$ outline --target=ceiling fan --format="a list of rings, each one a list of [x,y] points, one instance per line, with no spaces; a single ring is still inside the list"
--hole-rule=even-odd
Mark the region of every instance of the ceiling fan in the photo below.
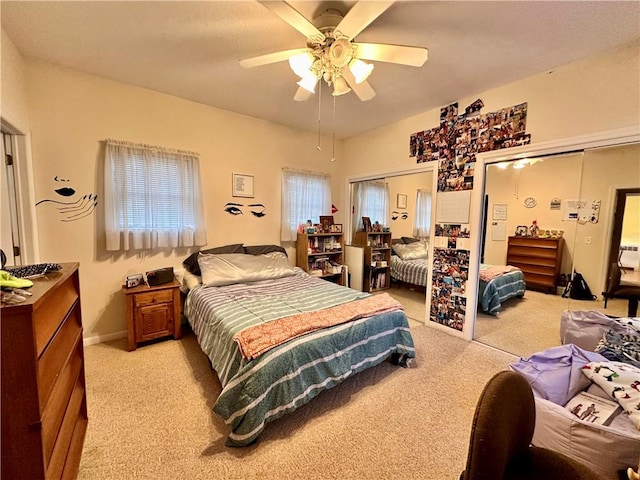
[[[373,69],[373,65],[363,61],[379,61],[419,67],[425,63],[428,57],[427,48],[375,43],[356,43],[353,39],[391,6],[395,1],[357,2],[344,16],[336,9],[329,9],[311,21],[305,17],[285,1],[273,1],[259,0],[259,2],[305,36],[307,40],[307,47],[271,53],[241,60],[240,64],[246,68],[250,68],[288,60],[291,68],[300,78],[294,100],[303,101],[309,98],[320,80],[324,80],[329,86],[333,86],[333,96],[344,95],[352,90],[364,102],[375,97],[375,92],[366,80]]]

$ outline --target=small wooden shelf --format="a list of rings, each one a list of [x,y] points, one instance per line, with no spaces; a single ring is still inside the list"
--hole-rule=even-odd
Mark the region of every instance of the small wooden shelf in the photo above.
[[[392,236],[391,232],[356,232],[353,245],[364,248],[363,264],[363,291],[372,292],[383,290],[390,288],[391,279],[390,274],[391,252],[391,240]]]
[[[342,233],[316,233],[312,234],[298,233],[296,247],[296,265],[314,276],[345,286],[346,282],[343,266],[344,262],[344,238]],[[315,275],[314,271],[322,270],[322,273]],[[335,269],[340,271],[331,271],[331,269]]]

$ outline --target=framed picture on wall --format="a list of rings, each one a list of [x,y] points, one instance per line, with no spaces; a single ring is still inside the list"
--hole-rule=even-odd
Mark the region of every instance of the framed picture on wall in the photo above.
[[[232,176],[232,197],[241,197],[254,198],[254,177],[251,175],[247,175],[243,174],[233,173]]]
[[[402,209],[406,209],[407,207],[407,195],[405,194],[397,194],[397,208]]]

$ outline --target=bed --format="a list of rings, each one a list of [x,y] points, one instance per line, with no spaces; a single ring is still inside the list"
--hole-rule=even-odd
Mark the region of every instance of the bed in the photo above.
[[[478,300],[484,312],[491,315],[497,315],[501,310],[503,302],[513,297],[522,298],[526,290],[526,285],[522,271],[516,267],[510,266],[481,264],[479,274],[480,278],[478,292]]]
[[[408,237],[402,237],[402,239],[392,240],[392,251],[390,269],[391,276],[393,280],[412,286],[426,287],[429,269],[428,254],[427,244],[419,240]]]
[[[184,311],[202,349],[209,358],[223,388],[212,409],[231,427],[226,446],[245,446],[254,443],[267,423],[304,405],[324,390],[330,389],[355,374],[391,358],[396,363],[404,366],[416,354],[407,318],[397,302],[386,294],[372,296],[313,277],[299,268],[290,266],[285,254],[280,251],[258,254],[201,254],[198,258],[201,276],[188,290]],[[308,327],[327,320],[334,321],[345,309],[358,310],[358,314],[351,313],[348,320],[319,328]],[[296,329],[297,337],[279,343],[271,341],[284,331]],[[297,320],[296,327],[283,323],[293,318]],[[375,301],[384,305],[371,306]]]

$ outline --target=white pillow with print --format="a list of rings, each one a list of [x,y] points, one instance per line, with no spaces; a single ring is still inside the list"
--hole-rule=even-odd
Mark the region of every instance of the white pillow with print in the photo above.
[[[582,372],[590,379],[604,390],[609,396],[617,401],[622,407],[638,430],[640,430],[640,368],[621,362],[609,361],[611,362],[592,362],[582,367]]]

